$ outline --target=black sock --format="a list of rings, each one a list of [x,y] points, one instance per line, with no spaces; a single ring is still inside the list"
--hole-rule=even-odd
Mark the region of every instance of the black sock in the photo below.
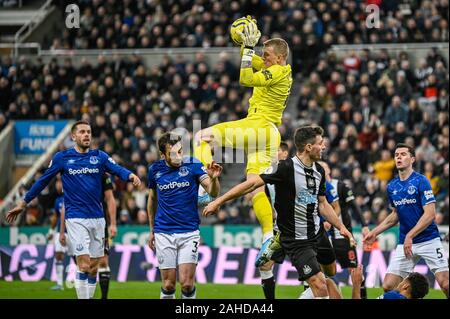
[[[367,291],[365,285],[365,280],[364,278],[361,284],[360,293],[361,299],[367,299]]]
[[[273,276],[267,279],[262,279],[262,286],[264,294],[266,299],[271,300],[275,299],[275,281]]]
[[[110,271],[101,271],[103,272],[99,272],[99,279],[101,290],[101,299],[107,299],[109,288],[109,284],[111,273]]]

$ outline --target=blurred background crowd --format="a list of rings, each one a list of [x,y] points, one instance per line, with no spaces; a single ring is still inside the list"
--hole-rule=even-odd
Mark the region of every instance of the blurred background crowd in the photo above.
[[[292,141],[294,129],[302,124],[313,123],[321,125],[325,129],[327,148],[324,156],[332,168],[332,175],[345,181],[352,188],[367,223],[374,225],[382,221],[390,212],[386,195],[386,184],[396,173],[392,152],[397,142],[406,142],[416,148],[416,169],[428,177],[437,199],[437,223],[448,225],[449,173],[448,64],[438,50],[431,47],[426,57],[414,63],[406,51],[391,57],[386,49],[374,54],[368,50],[350,51],[341,59],[327,49],[333,44],[432,42],[448,41],[448,1],[408,1],[408,7],[401,1],[375,1],[382,9],[381,29],[365,29],[362,1],[223,1],[210,4],[206,1],[137,1],[78,1],[82,13],[80,30],[64,30],[60,36],[47,45],[52,49],[202,47],[231,46],[227,26],[244,12],[254,15],[265,38],[280,36],[289,41],[297,86],[290,96],[290,106],[285,112],[280,129],[283,140],[288,142],[292,156],[295,151]],[[192,132],[194,120],[200,120],[202,128],[221,122],[245,118],[251,91],[238,85],[239,67],[232,63],[228,53],[223,52],[218,63],[210,64],[201,51],[191,60],[179,55],[165,57],[160,65],[148,68],[138,55],[126,57],[107,57],[99,54],[96,65],[84,60],[76,66],[69,57],[64,62],[2,58],[0,64],[0,132],[10,120],[29,119],[86,119],[92,124],[94,145],[112,155],[117,162],[134,171],[144,182],[138,190],[118,180],[114,179],[119,225],[137,224],[148,225],[146,210],[146,182],[148,165],[160,158],[155,145],[160,134],[178,127],[183,127]],[[217,224],[257,224],[249,197],[244,197],[222,208],[216,217],[203,222]],[[48,223],[57,193],[53,182],[29,207],[21,225],[39,225]],[[66,140],[59,148],[71,147],[71,140]],[[30,186],[24,184],[22,193]]]

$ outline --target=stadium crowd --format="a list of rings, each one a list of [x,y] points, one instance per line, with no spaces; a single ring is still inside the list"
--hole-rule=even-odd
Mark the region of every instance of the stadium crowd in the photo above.
[[[429,178],[437,198],[437,224],[448,224],[449,175],[448,64],[436,49],[431,49],[427,56],[414,65],[406,52],[391,58],[386,50],[378,54],[367,51],[349,52],[342,60],[326,50],[331,43],[438,41],[448,39],[448,1],[416,1],[410,4],[411,14],[397,1],[379,1],[386,17],[380,30],[368,32],[358,18],[362,10],[359,1],[305,2],[298,6],[297,1],[247,2],[246,6],[237,1],[215,2],[210,9],[205,1],[167,1],[160,5],[150,1],[108,1],[109,6],[102,6],[100,1],[80,1],[82,27],[75,35],[64,31],[61,39],[56,39],[51,48],[81,48],[126,47],[131,43],[133,47],[196,46],[201,47],[229,45],[227,25],[243,11],[257,16],[263,34],[286,37],[291,45],[293,62],[302,72],[297,73],[296,81],[301,83],[299,92],[293,92],[291,98],[296,100],[297,112],[286,112],[280,130],[283,140],[287,141],[293,154],[292,135],[297,126],[306,123],[316,123],[325,128],[328,146],[325,157],[333,169],[333,175],[347,181],[352,188],[369,224],[377,224],[388,215],[386,184],[395,174],[393,151],[396,143],[405,141],[416,148],[417,158],[416,168]],[[75,66],[69,58],[58,64],[56,58],[48,63],[3,57],[0,63],[0,131],[12,119],[85,119],[91,123],[95,145],[113,156],[117,162],[134,171],[144,181],[140,189],[134,190],[115,179],[115,196],[118,202],[118,225],[147,224],[146,205],[146,184],[147,166],[159,158],[155,143],[161,134],[176,127],[183,127],[192,132],[194,119],[200,120],[203,128],[213,124],[245,117],[251,91],[238,85],[238,66],[232,64],[226,53],[221,54],[219,63],[210,66],[202,53],[198,53],[193,61],[188,61],[182,56],[165,57],[161,65],[147,68],[139,56],[135,55],[124,58],[110,58],[100,55],[95,65],[85,60]],[[257,223],[250,199],[246,197],[221,209],[216,218],[205,220],[215,224]],[[56,193],[53,184],[29,206],[21,225],[36,225],[47,223]],[[71,146],[68,139],[60,148]]]
[[[78,1],[81,15],[79,29],[58,28],[58,36],[46,40],[46,47],[53,49],[158,48],[172,47],[223,47],[232,45],[228,35],[228,29],[232,22],[244,13],[254,16],[263,35],[262,41],[272,37],[281,37],[291,43],[294,58],[293,63],[294,71],[308,72],[315,63],[318,55],[333,44],[443,42],[448,42],[448,0],[431,1],[427,0],[406,1],[396,0],[336,0],[309,1],[287,0],[276,1],[254,0],[247,1],[241,0],[209,1],[203,0],[163,1],[127,0],[123,1],[113,0],[103,1]],[[365,8],[371,4],[379,5],[380,11],[380,28],[367,28],[365,19],[372,11]],[[65,6],[72,2],[60,0],[60,10],[65,13]]]

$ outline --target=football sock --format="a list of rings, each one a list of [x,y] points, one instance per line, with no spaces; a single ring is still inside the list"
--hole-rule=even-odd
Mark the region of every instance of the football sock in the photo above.
[[[96,276],[88,276],[88,283],[89,295],[89,299],[92,299],[94,296],[96,288],[97,283],[97,279]]]
[[[206,166],[211,163],[213,159],[212,154],[212,152],[210,144],[204,141],[200,141],[200,143],[199,144],[195,143],[194,148],[194,157],[201,161],[205,166]]]
[[[101,289],[101,299],[107,299],[108,295],[110,278],[111,276],[110,268],[108,267],[104,268],[100,268],[99,271],[99,282]]]
[[[161,287],[160,298],[161,299],[175,299],[175,290],[166,290],[162,288]]]
[[[367,290],[365,286],[365,277],[361,283],[360,293],[361,299],[367,299]]]
[[[193,287],[192,291],[188,292],[186,292],[182,290],[181,297],[181,299],[196,299],[196,287]]]
[[[63,286],[63,276],[64,268],[63,261],[56,261],[56,271],[57,283],[59,286]]]
[[[314,295],[311,288],[308,287],[308,288],[304,290],[304,292],[300,295],[299,299],[315,299]]]
[[[275,299],[275,281],[272,270],[266,271],[264,271],[260,270],[262,287],[266,299],[271,300]]]
[[[78,299],[89,299],[88,278],[88,273],[77,270],[75,284],[76,291]]]
[[[262,232],[264,236],[269,238],[273,236],[273,226],[272,207],[265,193],[263,192],[258,192],[252,199],[253,207],[257,218],[262,228]]]

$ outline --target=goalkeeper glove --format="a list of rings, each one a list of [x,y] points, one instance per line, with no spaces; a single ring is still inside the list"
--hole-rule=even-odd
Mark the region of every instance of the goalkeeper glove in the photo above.
[[[254,47],[258,42],[261,35],[260,31],[258,29],[256,24],[253,21],[244,27],[244,32],[240,32],[240,30],[238,33],[242,40],[243,45],[247,48],[249,49],[253,49]]]

